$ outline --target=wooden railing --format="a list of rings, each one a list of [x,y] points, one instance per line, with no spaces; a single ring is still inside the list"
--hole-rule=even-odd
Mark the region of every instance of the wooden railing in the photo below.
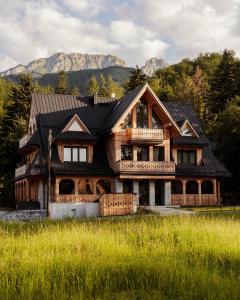
[[[125,160],[117,162],[116,167],[116,171],[120,173],[122,172],[125,173],[154,173],[159,174],[164,173],[162,174],[169,173],[174,173],[175,171],[175,162],[159,161],[126,161]]]
[[[196,194],[185,194],[187,195],[179,194],[172,194],[171,197],[171,204],[174,205],[194,206],[195,205],[216,205],[217,203],[217,199],[215,194],[200,194],[202,195]]]
[[[77,202],[92,202],[99,199],[102,196],[99,194],[71,194],[69,195],[53,195],[51,201],[52,199],[52,202],[60,203]]]
[[[24,165],[23,165],[15,169],[15,178],[19,178],[18,177],[26,175],[27,169],[28,169],[28,165],[26,164]]]
[[[140,128],[131,128],[127,129],[127,135],[128,135],[130,140],[144,141],[155,142],[159,142],[163,141],[163,129],[158,129]]]
[[[30,134],[26,134],[24,137],[19,140],[19,148],[21,148],[25,146],[28,142],[30,140],[31,136]]]
[[[135,213],[137,209],[137,194],[124,194],[119,193],[119,194],[103,194],[99,200],[100,210],[100,215],[103,216],[125,215]]]

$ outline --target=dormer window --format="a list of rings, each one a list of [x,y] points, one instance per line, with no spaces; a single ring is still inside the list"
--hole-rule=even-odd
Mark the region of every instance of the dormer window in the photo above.
[[[196,165],[196,151],[194,150],[178,150],[177,155],[177,163],[180,165]]]
[[[86,162],[87,160],[87,148],[85,147],[64,147],[64,162]]]
[[[187,126],[184,126],[181,130],[182,135],[185,136],[192,136],[192,132],[190,130]]]

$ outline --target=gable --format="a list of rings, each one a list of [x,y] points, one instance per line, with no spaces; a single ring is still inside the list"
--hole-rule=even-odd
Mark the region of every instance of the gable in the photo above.
[[[86,126],[84,124],[76,114],[75,114],[65,126],[62,132],[85,132],[90,133]]]
[[[180,127],[181,132],[182,136],[187,136],[200,138],[199,137],[197,133],[191,125],[189,121],[186,118],[185,120]]]
[[[175,121],[174,121],[172,117],[163,104],[159,99],[151,88],[147,82],[145,85],[140,88],[142,89],[137,88],[137,94],[134,94],[134,98],[132,96],[130,103],[128,103],[128,107],[120,114],[118,120],[117,119],[114,125],[113,123],[112,132],[113,132],[117,131],[121,124],[122,122],[123,124],[125,119],[134,108],[139,102],[141,98],[142,98],[146,99],[149,104],[153,107],[154,112],[156,112],[159,116],[162,122],[167,126],[172,127],[176,136],[182,135],[181,134],[181,132]],[[123,99],[119,101],[126,101],[124,97]],[[136,91],[135,90],[131,92],[133,93]]]

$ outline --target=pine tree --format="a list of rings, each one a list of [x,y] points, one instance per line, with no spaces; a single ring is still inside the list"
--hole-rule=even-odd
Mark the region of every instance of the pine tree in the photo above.
[[[89,95],[93,95],[99,92],[99,88],[97,80],[95,76],[93,75],[90,80],[88,86],[88,93]]]
[[[67,94],[68,92],[68,80],[67,75],[65,71],[60,71],[58,75],[57,84],[57,85],[55,89],[55,93],[58,94]]]
[[[143,72],[138,66],[135,67],[137,68],[133,70],[130,75],[127,88],[127,92],[128,92],[145,83],[146,83],[147,79],[147,77]]]
[[[25,74],[20,76],[19,81],[19,85],[13,86],[10,90],[8,96],[7,103],[5,108],[5,112],[3,117],[0,121],[0,158],[1,162],[0,175],[0,186],[2,186],[3,190],[1,197],[2,204],[7,201],[8,206],[14,202],[14,185],[12,181],[11,181],[14,177],[14,172],[15,166],[19,156],[16,155],[18,148],[18,143],[19,139],[23,136],[26,131],[29,117],[31,100],[31,93],[34,92],[34,86],[31,75]]]
[[[219,65],[218,66],[209,82],[210,86],[207,95],[207,106],[209,113],[209,118],[215,115],[224,110],[226,105],[233,97],[237,95],[237,79],[236,60],[234,57],[234,52],[232,51],[225,50],[223,54]]]
[[[195,97],[196,102],[194,104],[195,107],[199,117],[202,119],[204,114],[205,114],[205,105],[204,100],[206,97],[207,83],[205,82],[201,68],[197,65],[195,72],[192,78],[196,88],[196,99]]]
[[[111,75],[108,75],[107,81],[106,83],[107,93],[107,94],[110,98],[114,93],[116,99],[120,99],[124,94],[124,90],[118,83],[114,81]]]

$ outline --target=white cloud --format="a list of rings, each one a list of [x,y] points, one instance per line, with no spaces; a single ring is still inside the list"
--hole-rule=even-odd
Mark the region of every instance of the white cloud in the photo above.
[[[230,0],[226,1],[212,0],[140,0],[122,1],[116,0],[110,3],[106,0],[0,0],[0,71],[20,63],[25,64],[34,59],[51,55],[56,52],[64,51],[71,52],[115,54],[126,60],[129,65],[143,65],[146,59],[153,56],[165,58],[170,61],[176,61],[184,57],[197,55],[201,52],[210,51],[218,51],[228,48],[232,48],[240,55],[240,20],[240,0]]]

